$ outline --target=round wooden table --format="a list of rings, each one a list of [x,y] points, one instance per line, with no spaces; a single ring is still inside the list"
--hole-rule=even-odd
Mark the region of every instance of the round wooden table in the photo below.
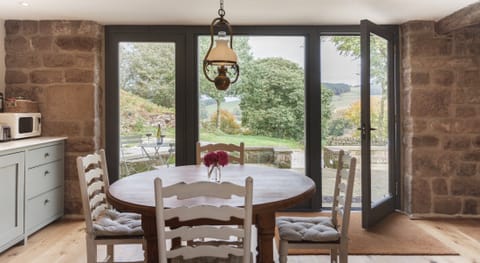
[[[246,176],[251,176],[253,180],[253,222],[256,226],[258,233],[257,262],[273,263],[273,243],[275,224],[275,212],[281,209],[288,208],[313,196],[316,188],[314,183],[310,178],[292,170],[253,165],[229,165],[222,168],[222,181],[228,181],[238,184],[244,185]],[[164,168],[136,174],[123,178],[112,184],[107,191],[108,201],[118,210],[138,213],[142,214],[142,226],[145,234],[146,244],[146,262],[158,262],[157,239],[155,217],[154,178],[158,177],[162,178],[164,187],[181,181],[188,182],[207,180],[207,168],[202,165],[189,165],[170,168]],[[230,205],[243,204],[241,199],[232,199]],[[176,207],[175,203],[165,202],[165,207]],[[175,222],[168,226],[176,227]]]

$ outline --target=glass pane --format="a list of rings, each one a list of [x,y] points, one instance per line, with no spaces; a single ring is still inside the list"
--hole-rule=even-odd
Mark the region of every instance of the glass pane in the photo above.
[[[370,34],[370,117],[371,127],[375,129],[371,131],[371,198],[372,204],[386,197],[391,196],[389,189],[389,177],[388,164],[389,160],[388,155],[388,99],[388,41],[385,39],[374,34]]]
[[[199,36],[199,81],[200,85],[199,102],[200,143],[231,143],[238,144],[244,141],[246,152],[246,163],[252,163],[278,166],[276,167],[297,169],[304,174],[304,104],[305,80],[304,67],[305,41],[304,37],[292,36],[234,36],[234,49],[239,58],[240,74],[239,80],[226,91],[217,91],[213,83],[209,82],[204,76],[202,68],[202,62],[210,44],[210,36]]]
[[[352,207],[361,207],[361,163],[360,159],[361,155],[361,140],[360,133],[357,129],[360,125],[360,48],[360,36],[321,36],[321,79],[322,141],[322,207],[332,207],[334,187],[339,149],[343,149],[347,153],[357,158],[357,169],[354,188]]]
[[[175,43],[139,42],[121,42],[119,48],[120,117],[120,177],[127,176],[131,174],[154,169],[155,166],[174,165],[175,159]]]

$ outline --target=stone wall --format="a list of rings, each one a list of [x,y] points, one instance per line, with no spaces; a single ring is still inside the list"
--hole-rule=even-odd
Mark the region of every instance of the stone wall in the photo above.
[[[5,77],[4,79],[5,71],[5,65],[4,60],[5,54],[4,41],[1,40],[4,39],[5,35],[5,28],[2,26],[0,26],[0,92],[3,93],[4,93],[5,87],[5,81],[4,83]],[[1,18],[0,21],[0,25],[3,25],[4,22]]]
[[[42,135],[47,136],[67,136],[66,151],[65,180],[65,214],[81,214],[81,202],[75,162],[77,156],[93,152],[102,145],[101,122],[103,99],[103,70],[102,61],[103,39],[103,27],[95,22],[85,21],[29,21],[7,20],[5,24],[5,49],[6,53],[5,60],[6,67],[5,78],[6,85],[5,92],[7,97],[21,96],[38,101],[43,118]]]
[[[413,215],[426,216],[435,215],[480,216],[480,27],[465,28],[447,35],[435,34],[435,22],[415,21],[401,25],[402,79],[401,101],[402,112],[402,157],[404,197],[405,210]]]

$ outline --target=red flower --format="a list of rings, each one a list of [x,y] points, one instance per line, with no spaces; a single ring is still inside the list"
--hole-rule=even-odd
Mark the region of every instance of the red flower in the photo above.
[[[228,154],[224,151],[219,151],[217,152],[218,164],[223,166],[227,165],[229,161]]]
[[[220,165],[224,166],[228,164],[229,160],[228,159],[228,153],[224,151],[219,151],[217,152],[210,152],[204,155],[203,160],[204,165],[208,167],[209,167],[212,165],[217,166],[215,165]]]
[[[218,160],[217,154],[214,152],[208,152],[203,158],[203,162],[205,165],[205,166],[209,167],[209,166],[217,164]]]

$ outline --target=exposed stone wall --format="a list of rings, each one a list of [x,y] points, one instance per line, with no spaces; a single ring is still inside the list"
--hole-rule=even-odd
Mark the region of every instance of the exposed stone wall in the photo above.
[[[103,39],[103,27],[95,22],[85,21],[30,21],[8,20],[5,23],[5,48],[6,54],[5,58],[6,70],[5,77],[6,87],[5,91],[7,97],[21,96],[38,101],[43,118],[42,135],[47,136],[67,136],[65,175],[65,213],[70,214],[81,214],[81,202],[75,162],[77,156],[93,152],[99,148],[102,142],[101,130],[101,124],[103,93],[103,70],[102,61]]]
[[[480,215],[480,27],[473,27],[462,29],[447,35],[439,35],[434,32],[435,22],[415,21],[401,25],[402,69],[402,88],[401,92],[403,137],[402,154],[404,182],[405,210],[415,215],[460,215],[465,216]]]
[[[4,41],[1,41],[1,39],[4,39],[5,35],[5,31],[4,27],[0,26],[0,92],[4,93],[5,87],[5,81],[4,83],[5,77],[4,79],[5,71],[5,65],[4,60],[5,54]],[[0,19],[0,24],[1,26],[4,22],[4,21]]]

